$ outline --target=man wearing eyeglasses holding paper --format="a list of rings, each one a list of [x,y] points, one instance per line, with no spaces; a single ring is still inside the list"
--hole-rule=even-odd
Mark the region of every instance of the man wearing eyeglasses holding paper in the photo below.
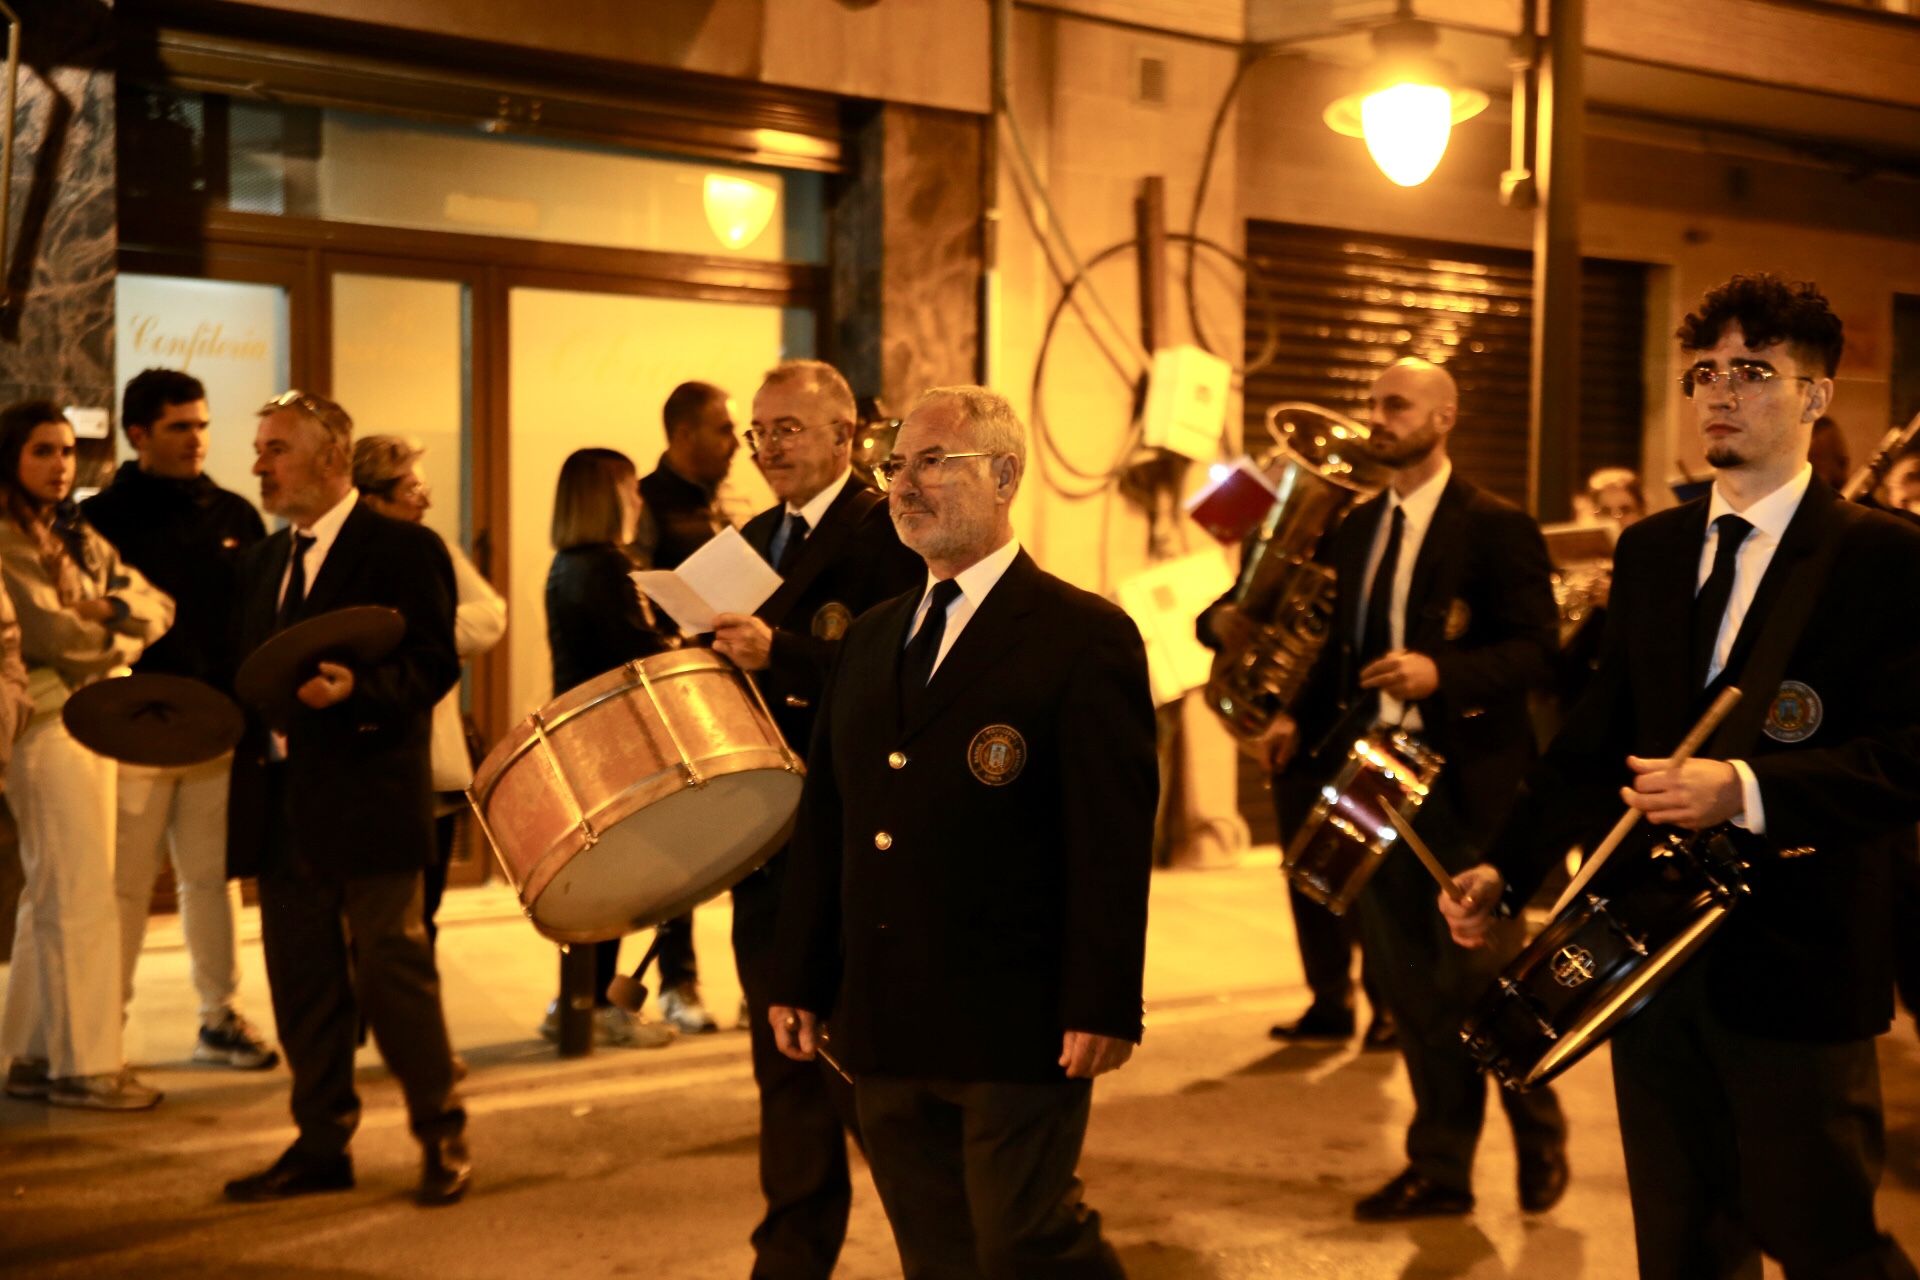
[[[829,667],[850,622],[866,609],[919,583],[921,560],[899,543],[882,496],[852,476],[850,459],[856,402],[844,378],[828,363],[788,361],[769,372],[755,398],[747,443],[779,502],[747,523],[742,536],[781,573],[784,582],[754,615],[719,614],[712,647],[752,673],[784,735],[796,751],[805,753]],[[747,1005],[754,1071],[761,1104],[760,1179],[768,1210],[751,1237],[757,1254],[754,1275],[769,1280],[823,1280],[831,1273],[845,1236],[852,1194],[843,1126],[853,1126],[852,1097],[844,1084],[818,1063],[793,1061],[779,1053],[767,1015],[774,930],[788,859],[777,856],[734,889],[733,943]]]
[[[1535,770],[1483,864],[1457,878],[1467,900],[1441,903],[1457,942],[1477,947],[1494,919],[1521,904],[1566,847],[1603,829],[1624,802],[1650,822],[1694,832],[1730,823],[1749,889],[1708,942],[1613,1037],[1613,1074],[1643,1279],[1684,1280],[1759,1276],[1763,1253],[1780,1261],[1789,1277],[1914,1278],[1914,1266],[1874,1221],[1873,1203],[1885,1142],[1874,1041],[1891,1017],[1890,880],[1894,858],[1911,855],[1920,808],[1920,643],[1910,622],[1920,591],[1920,533],[1904,522],[1842,502],[1806,462],[1813,424],[1831,406],[1843,326],[1814,286],[1740,275],[1709,293],[1678,330],[1688,368],[1681,382],[1715,476],[1711,495],[1643,520],[1620,536],[1600,670]],[[1727,684],[1743,689],[1743,701],[1699,753],[1676,767],[1669,756],[1707,703]]]
[[[909,1279],[964,1274],[1029,1277],[1122,1275],[1075,1175],[1096,1076],[1124,1064],[1141,1035],[1141,985],[1157,778],[1154,717],[1142,639],[1123,611],[1042,571],[1015,541],[1009,511],[1024,472],[1025,432],[1005,399],[980,387],[929,390],[906,419],[889,458],[878,467],[896,529],[927,566],[918,588],[871,611],[850,628],[826,693],[793,842],[779,926],[773,1027],[782,1051],[801,1060],[828,1055],[851,1075],[868,1158]]]

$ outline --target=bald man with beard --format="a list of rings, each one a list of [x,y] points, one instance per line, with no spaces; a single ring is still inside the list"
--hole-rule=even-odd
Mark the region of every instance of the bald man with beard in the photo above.
[[[1386,492],[1357,506],[1331,535],[1327,552],[1338,576],[1333,630],[1302,694],[1296,717],[1280,716],[1263,745],[1276,772],[1304,773],[1316,788],[1333,780],[1354,741],[1375,724],[1404,727],[1448,761],[1414,822],[1418,832],[1450,870],[1468,867],[1500,821],[1535,750],[1526,695],[1548,681],[1558,641],[1545,542],[1530,516],[1454,472],[1446,442],[1459,414],[1454,378],[1437,365],[1409,357],[1381,372],[1370,395],[1371,453],[1394,476]],[[1433,882],[1410,852],[1389,854],[1352,907],[1368,969],[1395,1020],[1416,1106],[1406,1141],[1408,1168],[1354,1207],[1361,1222],[1466,1214],[1473,1210],[1472,1162],[1484,1115],[1487,1083],[1460,1043],[1459,1030],[1471,1004],[1522,943],[1515,920],[1495,944],[1473,952],[1454,947],[1433,901]],[[1566,1187],[1565,1123],[1554,1095],[1544,1087],[1523,1095],[1499,1091],[1515,1136],[1521,1208],[1534,1213],[1555,1205]]]

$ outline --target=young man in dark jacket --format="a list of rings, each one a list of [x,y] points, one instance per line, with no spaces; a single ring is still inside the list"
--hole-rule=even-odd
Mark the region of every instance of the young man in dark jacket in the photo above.
[[[136,568],[177,602],[175,624],[134,663],[136,673],[186,676],[225,690],[237,664],[230,618],[241,554],[266,535],[260,515],[248,500],[219,486],[205,474],[210,416],[204,385],[184,372],[154,367],[135,376],[125,389],[121,422],[137,458],[123,463],[109,487],[82,504],[86,518]],[[226,756],[196,765],[172,767],[119,766],[115,879],[120,911],[123,1000],[129,1003],[162,851],[169,848],[201,1019],[193,1058],[243,1069],[270,1069],[279,1055],[237,1010],[238,956],[234,922],[237,896],[226,870],[226,828],[230,764]]]

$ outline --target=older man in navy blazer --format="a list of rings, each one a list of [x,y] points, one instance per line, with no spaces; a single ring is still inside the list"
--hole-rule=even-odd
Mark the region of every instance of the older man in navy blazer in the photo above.
[[[1116,607],[1042,571],[1014,540],[1009,511],[1024,469],[1024,431],[1004,399],[979,387],[930,390],[910,414],[881,473],[900,538],[927,562],[925,585],[868,612],[848,631],[815,736],[779,924],[780,992],[769,1014],[784,1053],[806,1059],[823,1048],[853,1075],[860,1126],[907,1277],[1122,1275],[1075,1175],[1096,1075],[1124,1064],[1141,1035],[1144,936],[1157,782],[1154,723],[1143,644],[1134,624]]]

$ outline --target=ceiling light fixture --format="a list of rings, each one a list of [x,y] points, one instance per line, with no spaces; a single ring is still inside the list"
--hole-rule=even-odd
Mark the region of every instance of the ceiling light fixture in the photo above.
[[[1490,102],[1487,93],[1457,84],[1454,67],[1436,55],[1438,31],[1431,23],[1404,16],[1372,30],[1375,58],[1366,71],[1362,88],[1331,103],[1322,116],[1329,127],[1346,136],[1364,138],[1372,158],[1389,179],[1400,186],[1414,187],[1429,178],[1445,153],[1452,127],[1482,112]]]

